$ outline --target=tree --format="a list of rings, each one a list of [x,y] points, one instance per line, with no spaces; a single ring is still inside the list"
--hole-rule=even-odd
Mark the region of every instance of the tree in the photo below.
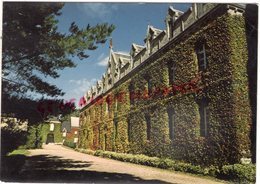
[[[29,91],[54,97],[55,96],[63,95],[64,93],[54,85],[52,85],[45,81],[42,76],[55,78],[59,77],[58,71],[68,67],[75,67],[76,63],[72,61],[73,56],[82,59],[89,57],[88,56],[85,51],[96,49],[98,44],[106,43],[106,38],[111,34],[115,27],[106,23],[93,26],[88,25],[84,28],[80,28],[72,21],[68,34],[64,34],[57,31],[58,27],[57,16],[61,15],[61,10],[64,5],[63,3],[46,2],[42,3],[35,3],[31,2],[27,3],[23,2],[5,2],[3,5],[3,46],[2,55],[3,65],[2,69],[3,83],[3,93],[17,95],[24,94]]]

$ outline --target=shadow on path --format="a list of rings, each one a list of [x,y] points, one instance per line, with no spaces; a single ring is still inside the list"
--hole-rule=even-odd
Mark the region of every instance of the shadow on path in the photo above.
[[[156,180],[145,180],[140,178],[133,175],[118,173],[101,172],[97,171],[87,170],[90,165],[94,164],[91,162],[87,162],[77,161],[69,159],[64,159],[60,157],[47,155],[39,155],[35,156],[28,157],[22,156],[12,156],[2,163],[2,167],[6,168],[2,172],[1,180],[11,182],[71,182],[98,183],[100,182],[105,183],[155,183],[167,183],[162,181]]]

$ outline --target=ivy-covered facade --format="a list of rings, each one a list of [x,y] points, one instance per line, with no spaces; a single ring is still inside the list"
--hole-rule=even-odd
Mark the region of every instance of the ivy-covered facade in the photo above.
[[[187,12],[181,12],[170,7],[166,17],[166,30],[160,30],[148,25],[147,33],[144,46],[133,44],[129,56],[114,52],[111,47],[107,70],[98,83],[85,96],[83,106],[80,113],[79,148],[98,150],[98,149],[125,153],[142,154],[150,156],[165,157],[201,165],[220,165],[238,163],[244,158],[252,158],[255,153],[254,148],[255,107],[256,89],[251,89],[252,83],[257,82],[249,75],[257,69],[247,67],[257,61],[251,60],[254,49],[249,50],[249,44],[255,40],[247,37],[250,29],[247,24],[248,17],[246,5],[226,4],[194,4]]]

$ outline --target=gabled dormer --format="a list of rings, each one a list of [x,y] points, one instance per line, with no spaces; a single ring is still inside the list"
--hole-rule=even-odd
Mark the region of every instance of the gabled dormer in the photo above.
[[[91,90],[88,90],[87,93],[87,101],[89,101],[92,97],[92,95]]]
[[[91,89],[92,97],[94,98],[97,94],[97,90],[96,86],[92,86]]]
[[[166,33],[166,31],[155,28],[154,27],[149,25],[147,30],[147,34],[145,39],[144,40],[147,49],[148,55],[150,55],[156,51],[160,48],[160,41],[161,43]]]
[[[144,40],[144,41],[146,44],[147,50],[149,50],[151,42],[162,32],[162,30],[152,27],[154,26],[148,25],[146,37]]]
[[[105,73],[101,75],[103,76],[101,78],[102,84],[102,91],[105,92],[107,87],[106,86],[106,74]]]
[[[97,94],[101,94],[101,93],[103,89],[103,84],[101,80],[98,80],[96,84],[97,90]]]
[[[184,14],[185,13],[179,10],[174,9],[171,5],[168,10],[168,11],[165,22],[166,22],[166,31],[168,39],[171,39],[173,36],[173,30],[174,32],[173,27],[175,22],[180,16]]]
[[[122,71],[122,67],[123,67],[128,63],[130,63],[130,55],[128,54],[123,53],[119,52],[114,52],[113,55],[115,65],[114,72],[114,83],[118,81],[121,77],[121,72],[123,72],[125,71]]]
[[[139,45],[138,45],[134,43],[133,42],[130,52],[130,56],[133,58],[141,51],[146,47]]]

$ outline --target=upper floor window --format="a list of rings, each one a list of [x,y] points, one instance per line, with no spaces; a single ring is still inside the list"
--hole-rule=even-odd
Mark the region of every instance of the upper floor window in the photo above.
[[[169,62],[171,63],[168,63],[168,69],[169,83],[170,86],[174,84],[175,78],[175,64],[173,62]]]
[[[207,67],[208,63],[207,62],[206,50],[206,46],[205,43],[200,43],[202,44],[198,44],[196,50],[197,57],[199,69],[199,71],[204,71]]]
[[[117,139],[118,133],[118,120],[114,119],[114,138]]]
[[[204,98],[199,102],[199,106],[200,122],[200,136],[205,137],[208,135],[209,121],[209,114],[208,103],[206,99]]]
[[[108,114],[109,112],[109,103],[107,102],[105,102],[105,114]]]
[[[116,95],[114,99],[114,107],[115,111],[118,111],[118,95]]]
[[[145,76],[146,83],[145,87],[146,89],[144,90],[147,90],[149,98],[152,94],[152,89],[153,91],[152,86],[152,82],[149,76],[147,76],[146,78]]]
[[[134,100],[135,96],[133,95],[135,95],[134,86],[132,82],[129,86],[129,92],[130,104],[133,105],[134,104]]]

